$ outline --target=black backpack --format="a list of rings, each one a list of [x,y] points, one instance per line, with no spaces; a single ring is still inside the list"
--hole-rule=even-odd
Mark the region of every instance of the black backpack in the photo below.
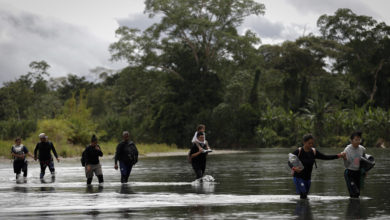
[[[81,157],[81,164],[84,168],[86,164],[86,150],[84,150]]]
[[[126,153],[128,153],[128,157],[130,161],[132,164],[133,165],[137,163],[138,161],[138,151],[134,143],[132,142],[128,143],[129,147],[128,145],[128,150],[130,150]]]

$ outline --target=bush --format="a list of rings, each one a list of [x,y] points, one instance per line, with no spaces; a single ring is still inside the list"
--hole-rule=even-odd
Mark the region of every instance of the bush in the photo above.
[[[38,123],[34,120],[10,120],[6,121],[0,121],[0,135],[1,139],[5,139],[12,140],[16,137],[20,137],[25,138],[32,132],[36,130],[37,124]]]

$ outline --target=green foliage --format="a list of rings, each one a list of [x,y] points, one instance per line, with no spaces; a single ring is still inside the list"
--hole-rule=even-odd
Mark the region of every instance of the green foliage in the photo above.
[[[4,121],[0,121],[0,139],[4,140],[5,139],[13,139],[17,137],[21,137],[24,138],[29,136],[31,132],[35,131],[37,125],[35,120],[19,120],[21,121],[14,120],[10,119],[12,120]]]
[[[145,11],[150,17],[158,16],[161,20],[142,31],[122,26],[116,32],[119,40],[110,45],[112,60],[125,59],[129,66],[117,72],[101,68],[95,69],[100,81],[90,82],[84,77],[72,74],[61,78],[48,78],[50,65],[44,61],[35,61],[30,64],[31,71],[15,80],[4,84],[0,89],[0,138],[10,140],[17,136],[27,138],[26,143],[35,143],[39,132],[45,132],[58,146],[58,152],[64,156],[78,155],[93,134],[97,134],[109,154],[113,153],[123,131],[128,130],[136,143],[161,143],[183,147],[188,146],[198,123],[206,124],[207,139],[212,147],[225,148],[288,146],[301,144],[301,137],[308,132],[316,135],[316,143],[321,146],[346,146],[350,132],[357,130],[363,130],[366,147],[374,146],[379,139],[389,143],[390,73],[390,27],[369,17],[355,14],[350,9],[339,9],[332,15],[323,15],[318,20],[318,26],[321,36],[311,34],[276,45],[260,45],[260,39],[251,31],[240,33],[239,28],[246,17],[264,14],[264,5],[251,0],[192,0],[188,1],[172,0],[146,0]]]
[[[90,138],[93,134],[97,134],[98,136],[102,135],[97,130],[97,124],[92,120],[91,113],[91,109],[87,108],[86,98],[84,94],[86,92],[81,89],[78,101],[75,97],[75,94],[71,95],[73,96],[65,102],[64,107],[63,120],[65,120],[69,129],[65,130],[68,141],[74,144],[81,144],[85,145],[90,142]]]
[[[60,143],[62,144],[67,143],[68,135],[71,131],[69,126],[69,122],[63,119],[47,119],[43,120],[40,120],[37,127],[36,132],[32,133],[32,137],[38,139],[38,135],[41,133],[45,133],[49,137],[52,142],[56,143]]]

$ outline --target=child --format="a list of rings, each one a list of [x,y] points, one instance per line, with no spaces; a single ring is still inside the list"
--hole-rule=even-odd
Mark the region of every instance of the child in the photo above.
[[[205,135],[205,125],[201,124],[200,123],[197,127],[197,130],[194,135],[192,140],[192,144],[196,144],[196,145],[201,152],[204,153],[208,152],[212,152],[212,151],[206,140]],[[202,141],[198,140],[197,135],[199,134],[197,133],[202,133],[204,137],[204,140]],[[199,143],[201,143],[205,145],[206,147],[206,149],[203,149],[200,145]]]
[[[21,138],[19,137],[18,136],[15,140],[15,146],[14,144],[11,148],[11,155],[12,155],[14,159],[13,164],[14,172],[16,175],[16,181],[17,181],[20,175],[21,171],[23,171],[24,182],[25,180],[26,182],[27,174],[27,165],[26,155],[28,155],[33,158],[33,155],[28,151],[27,147],[22,144],[21,143]]]
[[[360,144],[361,142],[362,132],[357,131],[352,133],[350,137],[351,141],[351,144],[347,146],[344,150],[345,157],[343,156],[345,169],[344,176],[351,199],[352,198],[358,198],[360,195],[360,181],[361,177],[360,164],[361,157],[365,155],[366,149]]]

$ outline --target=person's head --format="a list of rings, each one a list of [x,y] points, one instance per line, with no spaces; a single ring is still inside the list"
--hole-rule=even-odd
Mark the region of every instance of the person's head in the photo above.
[[[197,135],[197,139],[201,142],[203,142],[205,138],[204,137],[204,133],[202,132],[198,132]]]
[[[314,145],[314,136],[311,134],[305,134],[303,137],[303,142],[304,146],[311,147],[315,146]]]
[[[47,138],[46,134],[45,133],[41,133],[40,135],[39,133],[39,137],[41,141],[42,142],[46,142]]]
[[[15,139],[15,143],[16,145],[20,145],[21,143],[21,138],[20,137],[16,137]]]
[[[197,127],[197,131],[200,132],[205,132],[205,125],[201,124],[200,123]]]
[[[362,132],[360,131],[356,131],[352,133],[350,137],[351,142],[352,146],[357,147],[359,146],[361,142]]]
[[[97,145],[98,140],[95,134],[93,134],[91,138],[91,145],[93,146]]]
[[[129,132],[127,131],[123,131],[122,136],[123,140],[128,141],[130,137]]]

